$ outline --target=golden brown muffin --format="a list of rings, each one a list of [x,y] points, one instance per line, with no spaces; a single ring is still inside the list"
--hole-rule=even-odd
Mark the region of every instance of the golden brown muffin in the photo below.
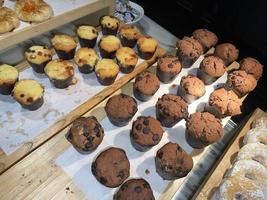
[[[129,73],[133,71],[138,61],[138,57],[133,49],[132,49],[128,47],[123,47],[119,49],[118,49],[116,53],[116,58],[117,62],[120,67],[121,72],[125,73]]]
[[[95,72],[99,82],[103,85],[111,85],[115,80],[119,72],[119,66],[111,59],[103,59],[99,61],[95,67]]]
[[[99,59],[99,58],[95,50],[91,48],[80,48],[76,53],[74,59],[77,65],[80,72],[83,73],[89,73],[93,71],[95,66]]]
[[[154,54],[157,48],[158,44],[157,40],[149,36],[143,36],[139,38],[137,42],[138,53],[141,58],[147,60],[153,57]]]
[[[6,64],[2,64],[1,66],[0,64],[0,94],[8,95],[11,94],[11,90],[12,91],[15,84],[18,80],[19,74],[18,70],[16,68]]]
[[[117,50],[120,48],[120,40],[116,37],[112,35],[106,35],[108,36],[103,36],[100,40],[98,46],[99,44],[99,48],[100,52],[102,58],[114,58]]]
[[[102,16],[100,19],[100,23],[102,30],[103,35],[116,35],[119,28],[120,23],[119,19],[115,18],[117,17],[107,15],[106,16]]]
[[[19,20],[15,12],[12,10],[6,7],[0,7],[0,33],[4,33],[9,32],[15,29],[19,24]]]
[[[92,48],[95,46],[98,35],[98,32],[95,27],[91,26],[79,26],[77,30],[77,33],[81,47],[85,47]]]
[[[132,26],[126,25],[122,27],[119,30],[120,39],[122,44],[122,46],[127,46],[133,48],[136,44],[137,41],[140,36],[140,34],[139,30],[136,26]]]

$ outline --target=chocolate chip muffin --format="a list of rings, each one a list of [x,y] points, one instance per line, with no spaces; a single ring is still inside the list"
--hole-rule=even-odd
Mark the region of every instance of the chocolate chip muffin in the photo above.
[[[226,68],[224,64],[224,61],[218,57],[214,56],[206,56],[202,61],[198,70],[197,75],[206,85],[212,84],[214,82],[224,74],[226,70]]]
[[[157,40],[156,40],[150,36],[143,36],[138,39],[137,44],[138,53],[139,57],[145,60],[147,60],[153,57],[153,56],[156,51],[158,44]]]
[[[67,135],[67,138],[70,143],[81,153],[89,153],[93,151],[99,146],[103,139],[104,135],[104,131],[101,125],[94,116],[90,117],[80,117],[75,120],[74,121]]]
[[[140,34],[139,30],[136,26],[124,25],[119,30],[119,34],[122,45],[123,46],[131,47],[132,48],[136,45],[137,41],[140,36]]]
[[[159,120],[161,122],[162,126],[167,127],[169,128],[173,126],[181,120],[187,118],[188,114],[188,104],[179,96],[178,96],[171,94],[165,94],[160,98],[159,98],[156,104],[156,114],[157,120]]]
[[[155,158],[156,170],[159,175],[165,180],[173,180],[184,177],[190,172],[193,167],[193,161],[192,156],[188,154],[177,144],[169,142],[162,147],[158,150]]]
[[[113,96],[107,101],[105,108],[105,111],[111,123],[116,126],[124,126],[128,124],[129,122],[133,117],[137,111],[137,103],[135,99],[130,96],[124,94],[121,94]]]
[[[100,84],[104,85],[106,85],[104,86],[113,84],[116,79],[117,76],[119,72],[119,66],[111,59],[103,59],[98,61],[95,67],[95,73]]]
[[[153,194],[153,192],[149,184],[146,180],[139,178],[141,179],[130,179],[128,180],[124,183],[122,185],[116,193],[114,194],[113,199],[114,200],[155,200],[155,198]]]
[[[112,35],[106,35],[101,38],[98,44],[101,57],[104,58],[114,58],[117,50],[120,48],[120,40],[116,37]]]
[[[86,74],[91,72],[95,70],[94,69],[99,59],[99,57],[95,50],[91,48],[86,48],[86,47],[84,48],[80,48],[75,54],[74,60],[77,65],[80,72]]]
[[[174,80],[176,76],[180,73],[182,68],[181,64],[179,60],[176,56],[168,55],[164,55],[158,59],[157,66],[157,71],[156,73],[160,81],[164,83],[169,83],[173,80]]]
[[[221,123],[220,120],[213,115],[207,112],[198,112],[191,114],[189,118],[187,119],[186,120],[186,140],[190,146],[194,148],[201,149],[211,144],[216,142],[222,138],[223,134],[223,128]]]
[[[78,36],[79,42],[82,48],[83,47],[94,48],[95,45],[97,40],[98,34],[98,32],[96,28],[91,26],[85,25],[81,26],[79,26],[77,30],[77,34]]]
[[[124,150],[119,148],[112,147],[100,153],[92,164],[91,169],[92,173],[99,182],[107,187],[113,188],[117,187],[123,183],[129,176],[130,172],[130,164],[126,154]]]
[[[108,15],[107,15],[100,17],[100,23],[102,30],[103,35],[116,35],[120,25],[120,21],[116,17]]]
[[[143,72],[136,77],[133,87],[133,91],[135,98],[136,98],[141,101],[147,101],[152,98],[153,95],[157,92],[160,87],[160,82],[155,74],[153,74],[149,72]]]
[[[259,80],[262,75],[263,71],[263,65],[257,60],[253,58],[249,57],[245,58],[240,61],[240,69],[245,71],[249,74],[253,75],[255,78],[255,79]]]
[[[221,58],[224,62],[226,67],[227,66],[229,65],[233,62],[238,59],[239,53],[239,51],[233,44],[229,43],[224,43],[216,46],[215,50],[214,55]]]
[[[18,81],[19,77],[19,71],[14,67],[6,64],[2,64],[1,66],[0,64],[0,94],[7,95],[11,94],[12,91],[16,82]]]
[[[181,40],[179,40],[176,44],[177,51],[176,54],[181,62],[182,66],[182,67],[187,68],[192,66],[194,62],[198,59],[200,55],[204,53],[202,45],[196,40],[194,38],[186,37],[186,36]]]
[[[136,121],[133,122],[132,127],[130,134],[130,136],[131,142],[134,148],[139,151],[146,151],[148,150],[159,143],[162,137],[164,132],[161,126],[161,123],[157,120],[152,117],[148,116],[139,116]]]
[[[180,84],[178,88],[178,93],[183,99],[189,103],[191,103],[197,99],[201,97],[205,94],[205,86],[202,80],[201,80],[195,76],[191,75],[186,75],[188,76],[183,76],[180,82]]]
[[[119,49],[118,49],[116,53],[116,60],[120,68],[120,71],[123,73],[129,73],[133,71],[138,61],[138,57],[133,49],[132,49],[128,47],[123,47]]]
[[[194,31],[192,35],[193,35],[193,38],[200,42],[200,43],[202,46],[204,51],[206,51],[210,49],[210,48],[215,46],[218,42],[218,38],[216,34],[206,29],[198,29]]]

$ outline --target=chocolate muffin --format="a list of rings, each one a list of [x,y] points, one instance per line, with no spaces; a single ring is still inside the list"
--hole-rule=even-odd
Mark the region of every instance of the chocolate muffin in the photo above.
[[[157,152],[155,159],[156,170],[159,175],[165,180],[173,180],[184,177],[190,172],[193,167],[193,160],[191,156],[192,155],[187,154],[178,144],[169,142],[159,149]]]
[[[92,173],[99,182],[107,187],[113,188],[117,187],[123,183],[129,176],[130,172],[130,164],[126,154],[124,150],[119,148],[112,147],[100,153],[92,164],[91,169]]]
[[[155,200],[155,198],[153,194],[153,192],[149,184],[146,180],[142,179],[130,179],[123,183],[118,191],[114,194],[113,199],[114,200]]]
[[[105,15],[100,18],[100,23],[102,30],[103,35],[116,35],[120,25],[120,22],[118,18],[117,20],[117,18],[113,16]]]
[[[202,46],[204,51],[206,51],[210,49],[210,48],[215,46],[218,42],[218,38],[216,34],[206,29],[198,29],[193,32],[193,38],[200,42],[200,43]]]
[[[43,86],[38,83],[37,81],[29,79],[23,79],[25,80],[21,80],[16,83],[12,92],[12,95],[15,100],[19,103],[20,103],[22,107],[28,110],[32,110],[30,111],[36,110],[42,106],[44,101],[43,98],[44,94],[44,90]]]
[[[1,66],[0,64],[0,94],[7,95],[11,94],[12,91],[16,82],[18,81],[19,77],[19,71],[14,67],[6,64],[2,64]]]
[[[181,72],[182,67],[180,62],[178,58],[174,56],[170,55],[164,55],[158,59],[157,66],[157,73],[156,71],[157,76],[161,82],[165,83],[169,83],[173,80],[174,80],[177,75]]]
[[[194,62],[198,59],[200,55],[204,53],[202,45],[196,40],[194,38],[186,37],[186,36],[181,40],[179,40],[176,44],[177,51],[176,54],[181,62],[182,66],[182,67],[187,68],[192,66]]]
[[[116,37],[112,35],[106,35],[101,38],[98,44],[101,57],[104,58],[114,58],[117,50],[120,48],[120,40]]]
[[[240,61],[240,69],[245,71],[249,74],[253,75],[255,78],[255,79],[259,80],[262,75],[263,71],[263,65],[257,60],[253,58],[249,57],[245,58]]]
[[[98,32],[96,28],[91,26],[83,25],[85,26],[79,26],[77,30],[77,34],[78,36],[79,42],[82,48],[83,47],[94,48],[95,45],[97,40],[98,34]]]
[[[123,25],[119,30],[119,34],[122,45],[123,46],[131,47],[132,48],[136,45],[137,41],[140,36],[140,34],[139,29],[135,26]]]
[[[208,56],[204,58],[201,63],[197,73],[198,77],[207,85],[211,84],[214,82],[224,74],[226,70],[226,68],[224,64],[224,61],[218,57],[212,56]]]
[[[136,98],[141,101],[147,101],[157,92],[160,87],[160,82],[155,74],[153,74],[149,72],[143,72],[137,76],[133,85],[133,93],[135,97]]]
[[[238,70],[231,72],[228,76],[227,80],[226,85],[225,85],[227,89],[231,89],[240,97],[242,97],[255,89],[257,85],[257,81],[253,75],[247,73],[246,71],[242,70]]]
[[[194,148],[201,149],[207,146],[220,140],[223,135],[223,128],[221,123],[220,120],[213,115],[207,112],[198,112],[191,114],[189,118],[187,119],[186,120],[186,140],[190,146]]]
[[[239,51],[233,44],[229,43],[224,43],[216,46],[215,50],[214,55],[221,58],[224,62],[226,67],[227,66],[229,65],[233,62],[238,59],[239,53]]]
[[[157,40],[156,40],[150,36],[143,36],[138,39],[137,44],[138,53],[139,57],[145,60],[147,60],[153,57],[153,56],[156,51],[158,44]]]
[[[241,112],[242,100],[238,98],[238,96],[231,90],[227,90],[224,88],[221,88],[217,89],[210,94],[209,101],[206,106],[205,110],[211,113],[217,117],[217,118],[221,118],[227,116],[233,116],[241,114]]]
[[[44,68],[48,62],[50,62],[52,59],[52,50],[44,46],[31,46],[25,53],[25,57],[28,62],[31,66],[35,72],[40,73],[44,73]]]
[[[201,97],[205,94],[205,86],[202,80],[201,80],[195,76],[191,75],[186,75],[188,76],[183,76],[180,82],[180,84],[178,88],[178,93],[183,99],[189,103],[191,103],[197,99]]]
[[[45,73],[56,88],[62,89],[67,87],[71,85],[73,82],[74,74],[74,70],[73,65],[70,61],[57,59],[49,62],[44,69]]]
[[[137,111],[137,103],[135,99],[130,96],[124,94],[121,94],[113,96],[107,101],[105,108],[105,111],[111,123],[116,126],[124,126],[128,124],[129,122],[133,117]]]
[[[132,49],[128,47],[123,47],[119,49],[118,49],[116,53],[116,60],[120,68],[120,71],[124,73],[129,73],[133,71],[138,61],[138,57],[133,49]]]
[[[148,116],[139,116],[136,121],[133,122],[132,127],[130,134],[130,136],[131,142],[134,148],[139,151],[146,151],[148,150],[159,143],[162,137],[164,132],[161,126],[161,123],[157,120],[152,117]]]
[[[188,114],[188,104],[179,96],[178,96],[171,94],[165,94],[160,98],[159,98],[156,104],[156,114],[157,120],[159,120],[161,122],[162,126],[167,127],[169,128],[173,126],[181,120],[187,118]]]
[[[116,79],[117,76],[119,72],[119,66],[111,59],[103,59],[98,61],[95,67],[95,73],[100,84],[104,85],[106,85],[104,86],[113,84]]]
[[[85,74],[89,73],[93,71],[99,59],[99,57],[94,49],[90,48],[80,48],[76,53],[74,59],[77,65],[80,72]]]
[[[93,151],[99,146],[103,139],[104,135],[104,131],[101,125],[94,116],[90,117],[80,117],[75,120],[74,121],[67,135],[67,138],[70,143],[81,153],[89,153]]]

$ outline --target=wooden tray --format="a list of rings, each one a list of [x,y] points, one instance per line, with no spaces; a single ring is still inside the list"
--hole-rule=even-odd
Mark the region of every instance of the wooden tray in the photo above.
[[[216,189],[219,185],[221,181],[226,170],[230,168],[232,164],[232,163],[236,156],[242,145],[243,138],[250,129],[251,129],[251,125],[254,120],[261,117],[266,116],[267,118],[267,113],[258,108],[255,111],[241,123],[236,131],[236,136],[232,139],[224,153],[219,160],[215,163],[213,168],[208,175],[206,179],[199,188],[193,198],[199,200],[210,199]]]

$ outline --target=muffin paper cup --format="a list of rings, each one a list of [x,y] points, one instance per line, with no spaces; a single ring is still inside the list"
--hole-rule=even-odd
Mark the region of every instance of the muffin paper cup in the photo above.
[[[207,74],[207,73],[200,69],[198,69],[197,73],[197,77],[201,79],[204,83],[205,85],[209,85],[216,81],[218,78],[219,77],[213,77]]]
[[[186,102],[190,104],[192,103],[199,98],[200,97],[198,97],[188,94],[187,93],[185,89],[179,85],[177,94],[183,98]]]

